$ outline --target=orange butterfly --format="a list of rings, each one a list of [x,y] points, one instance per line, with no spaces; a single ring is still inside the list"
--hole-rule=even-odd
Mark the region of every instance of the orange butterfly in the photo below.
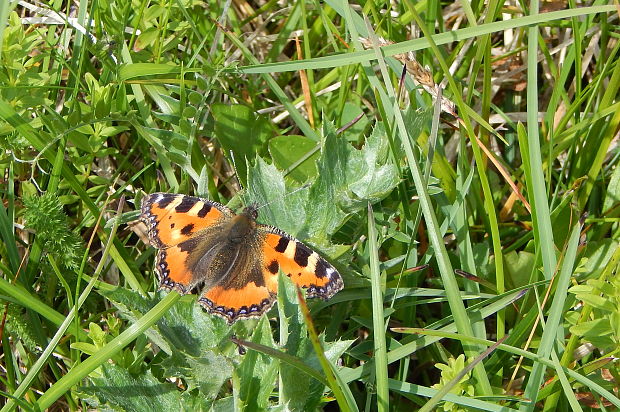
[[[323,258],[299,241],[275,227],[256,223],[257,211],[255,207],[246,207],[241,214],[236,214],[224,205],[201,198],[177,194],[155,193],[146,196],[142,201],[140,218],[147,225],[149,241],[158,251],[155,270],[160,281],[160,288],[172,289],[184,294],[197,290],[201,291],[199,302],[208,312],[226,319],[231,324],[239,319],[259,317],[269,309],[275,301],[278,284],[278,275],[281,270],[296,284],[307,289],[307,296],[328,299],[343,288],[343,281],[337,270]]]

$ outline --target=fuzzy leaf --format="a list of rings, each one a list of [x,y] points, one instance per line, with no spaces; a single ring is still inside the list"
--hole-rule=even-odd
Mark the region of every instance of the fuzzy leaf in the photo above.
[[[182,403],[180,393],[176,387],[169,383],[163,383],[156,379],[149,370],[134,376],[124,369],[108,362],[101,365],[102,374],[98,377],[91,377],[92,383],[91,385],[81,387],[82,397],[92,407],[99,410],[106,409],[133,411],[156,411],[181,410]]]
[[[323,128],[324,137],[320,156],[317,162],[318,177],[310,186],[295,190],[287,189],[284,177],[281,171],[257,157],[256,164],[248,169],[248,181],[246,197],[246,204],[255,203],[259,206],[259,222],[276,226],[305,242],[325,252],[331,249],[330,238],[344,223],[348,215],[366,207],[367,202],[376,202],[389,193],[398,183],[397,169],[389,157],[387,138],[381,126],[377,126],[362,149],[357,150],[344,139],[337,136],[334,127],[328,123]]]
[[[163,369],[163,375],[167,377],[173,377],[182,378],[187,384],[186,391],[191,391],[198,388],[200,392],[200,396],[212,399],[216,397],[224,383],[232,376],[233,366],[231,362],[227,358],[212,351],[204,351],[203,355],[199,357],[190,356],[175,350],[171,356],[162,361],[160,365]]]
[[[304,206],[312,200],[308,198],[308,189],[304,188],[293,193],[287,189],[283,175],[275,166],[269,165],[261,158],[257,156],[255,165],[248,170],[248,188],[246,196],[246,204],[255,203],[259,208],[259,222],[276,226],[293,236],[299,236],[306,218]],[[302,238],[307,237],[302,234]]]
[[[319,172],[319,176],[310,189],[310,199],[321,200],[309,206],[306,230],[310,237],[315,237],[321,241],[325,241],[325,236],[333,234],[344,223],[347,213],[359,211],[366,207],[367,202],[375,202],[386,196],[398,183],[398,176],[396,167],[387,156],[388,152],[387,138],[381,126],[377,126],[360,151],[356,149],[343,139],[336,136],[335,130],[331,124],[326,124],[323,130],[324,140],[321,155],[317,165]],[[324,204],[329,201],[329,208]]]
[[[384,129],[380,123],[373,130],[371,134],[367,139],[365,145],[362,150],[353,152],[349,164],[352,166],[347,168],[347,181],[352,192],[365,203],[367,201],[374,202],[378,201],[387,195],[398,183],[398,176],[396,168],[391,162],[388,162],[388,147]]]
[[[231,360],[221,354],[220,345],[228,345],[231,332],[230,328],[223,319],[205,313],[195,300],[185,298],[176,303],[159,321],[157,330],[151,329],[144,333],[165,352],[171,355],[161,361],[164,377],[174,377],[183,378],[188,384],[188,391],[198,387],[202,396],[207,398],[214,397],[219,391],[224,382],[232,376],[232,365]],[[138,294],[119,287],[114,291],[104,293],[107,297],[119,310],[122,316],[131,321],[137,320],[136,313],[146,313],[156,302],[143,298]],[[244,325],[239,324],[234,326],[234,330],[245,335]]]
[[[231,331],[229,327],[224,320],[206,313],[196,304],[195,300],[188,297],[181,300],[165,313],[158,323],[158,331],[151,329],[145,333],[165,351],[171,355],[173,348],[196,357],[204,356],[205,351],[211,350],[223,342],[227,342]],[[134,292],[121,288],[111,291],[101,291],[117,308],[123,317],[131,321],[137,320],[136,312],[143,315],[157,303],[153,300],[149,300]],[[242,325],[235,325],[235,330],[239,330],[243,334]]]

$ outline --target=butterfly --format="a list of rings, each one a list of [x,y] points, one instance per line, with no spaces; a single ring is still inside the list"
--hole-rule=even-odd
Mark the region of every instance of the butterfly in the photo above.
[[[287,275],[296,285],[307,289],[307,296],[328,299],[344,287],[342,278],[334,267],[310,248],[278,228],[257,223],[258,212],[255,206],[246,207],[239,215],[220,203],[196,197],[179,194],[155,193],[146,196],[142,201],[140,219],[147,225],[149,243],[158,249],[155,268],[160,284],[160,288],[174,290],[182,294],[200,290],[199,304],[208,312],[223,318],[231,324],[240,319],[259,317],[273,306],[277,293],[279,271]]]

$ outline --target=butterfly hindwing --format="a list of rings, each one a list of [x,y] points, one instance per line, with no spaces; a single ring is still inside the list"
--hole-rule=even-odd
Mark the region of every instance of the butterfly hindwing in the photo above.
[[[199,302],[208,312],[224,318],[230,323],[242,318],[252,318],[259,317],[273,306],[277,292],[277,284],[270,278],[265,278],[258,265],[254,267],[254,277],[263,279],[257,282],[251,280],[238,284],[242,277],[238,275],[222,281],[221,283],[214,287],[209,289],[199,298]]]
[[[269,309],[275,301],[277,290],[277,279],[272,276],[266,276],[260,251],[264,241],[264,237],[256,228],[255,215],[252,210],[248,210],[243,213],[234,217],[231,221],[230,227],[225,230],[225,238],[221,242],[225,245],[211,265],[218,274],[216,284],[205,289],[198,302],[209,312],[224,318],[230,323],[242,318],[258,317]]]

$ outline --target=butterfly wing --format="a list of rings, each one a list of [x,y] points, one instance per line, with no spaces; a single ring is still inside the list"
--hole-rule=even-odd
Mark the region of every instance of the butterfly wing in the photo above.
[[[155,193],[145,196],[142,201],[140,218],[147,226],[149,240],[152,246],[161,249],[176,245],[190,238],[200,230],[215,225],[223,219],[230,218],[235,215],[229,208],[219,203],[196,197],[178,194],[162,193]]]
[[[231,324],[239,319],[259,317],[273,306],[277,292],[277,283],[271,278],[266,278],[257,261],[255,265],[247,272],[239,271],[234,275],[224,279],[218,284],[204,292],[199,299],[199,303],[210,313],[224,318]],[[246,276],[250,277],[244,282]]]
[[[199,301],[204,308],[211,313],[225,318],[230,324],[241,318],[259,317],[273,306],[277,294],[278,284],[278,275],[280,271],[290,277],[293,282],[299,286],[307,289],[307,296],[328,299],[343,288],[342,278],[336,269],[323,258],[299,241],[275,227],[257,224],[256,230],[235,254],[236,263],[216,285],[203,293]],[[222,260],[231,261],[231,257]]]
[[[229,208],[218,203],[196,197],[177,194],[161,193],[156,193],[145,196],[141,206],[141,220],[147,225],[150,244],[159,249],[157,256],[155,269],[162,288],[175,289],[180,293],[189,293],[196,285],[205,281],[205,274],[195,271],[195,260],[200,253],[208,253],[208,250],[204,250],[209,240],[213,243],[222,226],[235,215]]]
[[[277,277],[267,271],[262,262],[261,249],[264,243],[264,237],[256,228],[256,223],[251,216],[243,214],[236,217],[233,223],[234,229],[229,230],[221,241],[222,246],[210,262],[207,271],[213,274],[211,278],[216,279],[215,284],[207,285],[198,302],[209,312],[225,319],[230,323],[242,318],[249,318],[258,317],[271,308],[275,301],[277,290]]]
[[[296,285],[307,289],[307,296],[311,298],[316,297],[326,300],[342,289],[344,285],[340,274],[333,266],[318,254],[301,242],[286,233],[275,227],[264,225],[259,225],[258,231],[263,233],[264,239],[262,250],[262,259],[265,276],[277,279],[278,274],[280,270],[290,278]]]

